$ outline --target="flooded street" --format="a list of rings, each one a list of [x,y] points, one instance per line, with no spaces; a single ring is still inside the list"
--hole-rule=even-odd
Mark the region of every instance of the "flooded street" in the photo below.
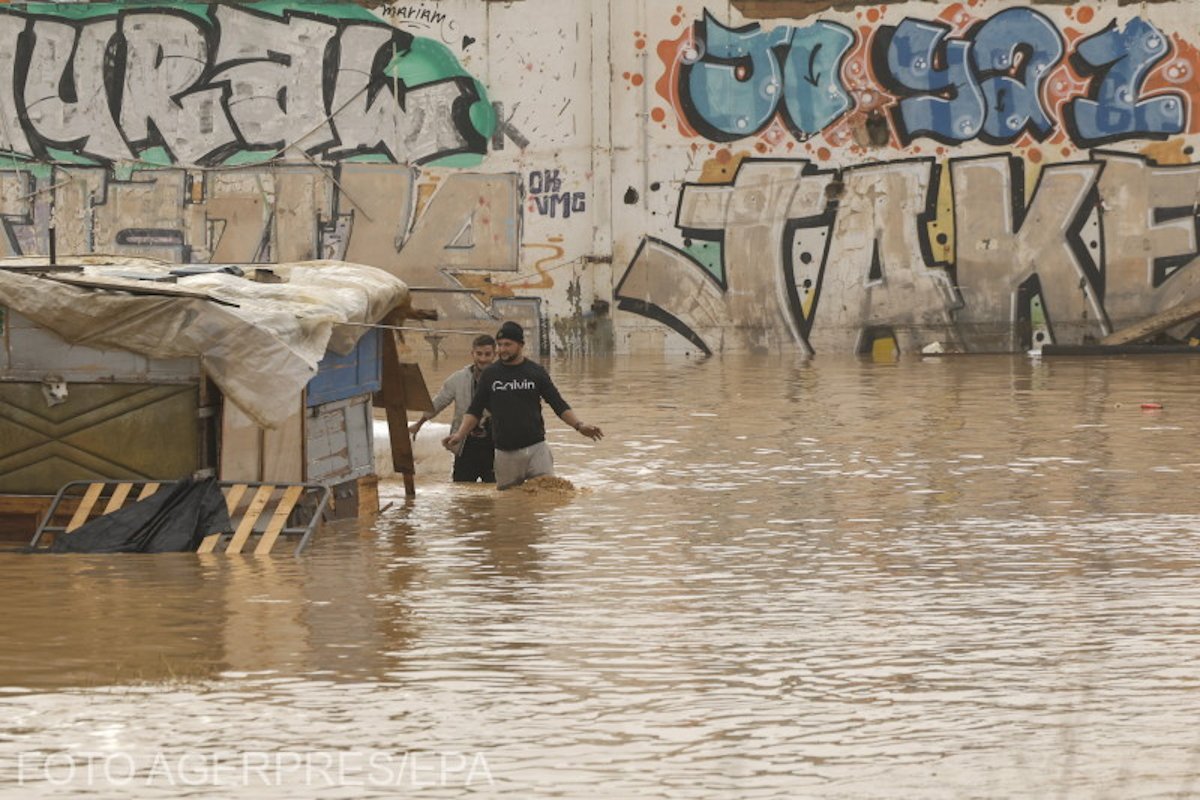
[[[1115,359],[960,356],[882,364],[848,358],[565,361],[548,364],[568,401],[607,437],[595,444],[548,418],[558,473],[579,487],[573,494],[450,485],[448,455],[425,450],[415,503],[391,480],[382,488],[386,509],[369,529],[342,522],[323,530],[304,557],[0,555],[0,797],[360,797],[669,798],[924,797],[1185,797],[1200,790],[1200,505],[1197,499],[1199,358],[1170,356]],[[444,363],[427,378],[433,388],[459,363]]]

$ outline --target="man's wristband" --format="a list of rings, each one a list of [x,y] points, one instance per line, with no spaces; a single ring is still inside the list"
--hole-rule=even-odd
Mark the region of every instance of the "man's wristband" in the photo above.
[[[584,426],[584,424],[581,420],[574,425],[574,429],[578,432],[580,428]]]

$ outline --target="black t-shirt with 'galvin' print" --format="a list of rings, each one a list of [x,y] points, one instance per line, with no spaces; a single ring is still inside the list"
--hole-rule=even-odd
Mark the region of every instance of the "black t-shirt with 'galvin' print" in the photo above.
[[[540,402],[543,398],[559,417],[570,408],[542,366],[528,359],[524,360],[514,367],[499,361],[487,367],[482,374],[468,412],[479,419],[485,409],[491,412],[492,432],[496,450],[517,450],[545,440],[545,428]]]

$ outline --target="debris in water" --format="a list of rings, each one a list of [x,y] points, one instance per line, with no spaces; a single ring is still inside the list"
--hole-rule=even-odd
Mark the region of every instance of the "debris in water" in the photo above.
[[[553,476],[538,476],[527,481],[514,488],[518,488],[530,494],[558,494],[563,495],[576,493],[576,488],[572,482],[566,479]]]

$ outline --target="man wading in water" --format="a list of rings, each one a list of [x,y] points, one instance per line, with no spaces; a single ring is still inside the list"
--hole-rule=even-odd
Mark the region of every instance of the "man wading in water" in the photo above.
[[[458,428],[473,397],[483,370],[495,362],[495,340],[487,334],[474,338],[472,345],[472,364],[460,369],[447,378],[437,395],[433,399],[433,409],[410,426],[409,430],[414,440],[423,424],[453,403],[455,412],[451,430]],[[495,483],[493,440],[485,424],[474,430],[461,445],[452,449],[455,454],[452,475],[452,481]]]
[[[477,425],[485,410],[490,411],[495,450],[495,473],[498,489],[510,488],[535,477],[555,475],[552,454],[545,440],[545,429],[540,402],[543,398],[562,420],[588,438],[599,441],[604,435],[599,427],[582,423],[562,397],[543,367],[523,356],[524,334],[520,324],[507,320],[496,335],[499,361],[486,368],[481,375],[476,393],[458,430],[443,441],[448,448],[456,448]]]

